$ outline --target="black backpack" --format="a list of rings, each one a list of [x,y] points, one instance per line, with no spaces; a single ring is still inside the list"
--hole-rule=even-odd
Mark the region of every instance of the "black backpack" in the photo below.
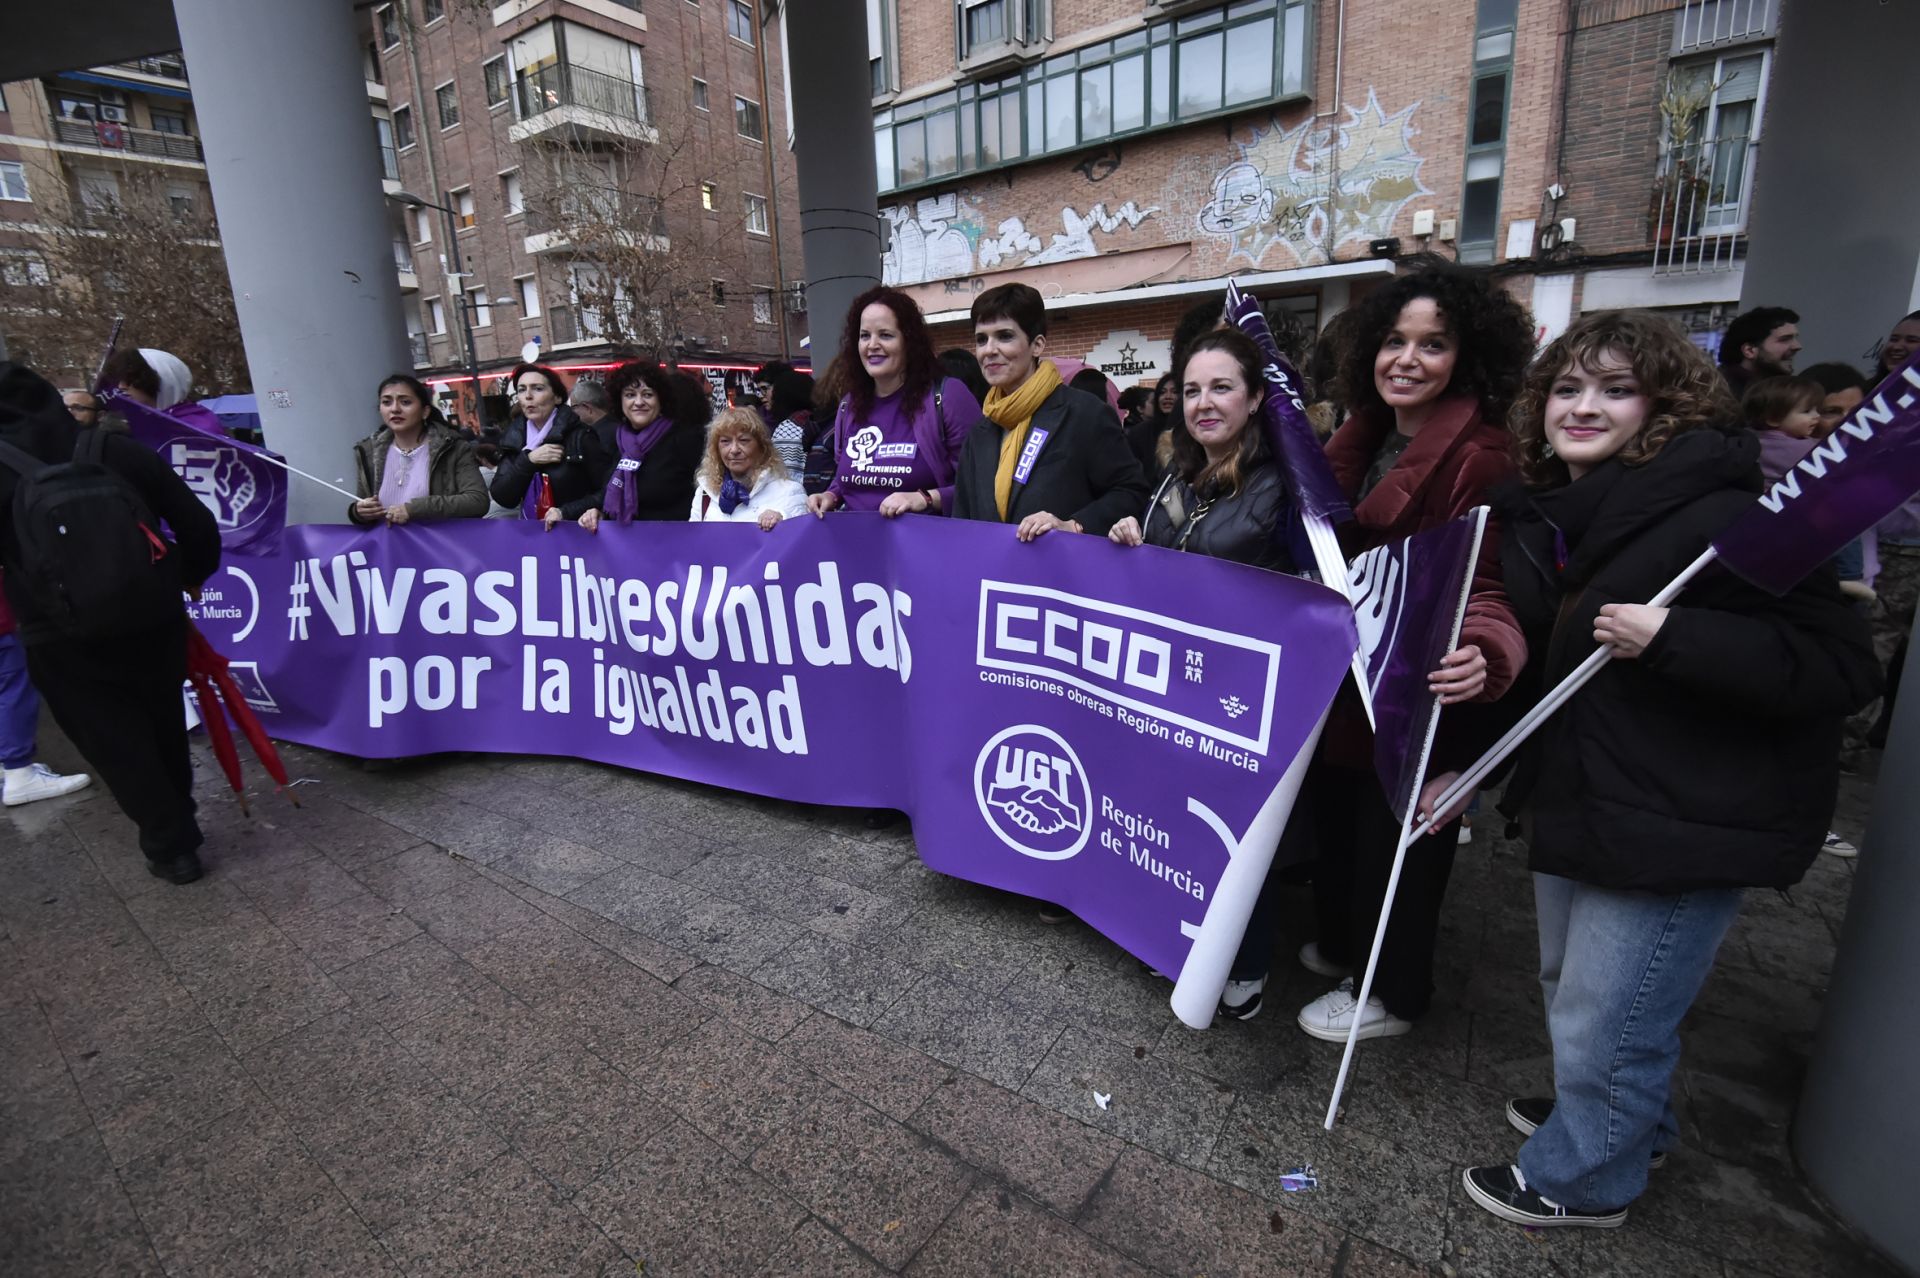
[[[156,626],[182,611],[180,584],[169,557],[173,546],[156,531],[158,523],[132,485],[102,462],[106,433],[92,429],[79,434],[71,462],[48,464],[11,444],[0,440],[0,465],[19,474],[11,509],[18,559],[16,584],[37,606],[41,628],[80,638],[112,637]]]

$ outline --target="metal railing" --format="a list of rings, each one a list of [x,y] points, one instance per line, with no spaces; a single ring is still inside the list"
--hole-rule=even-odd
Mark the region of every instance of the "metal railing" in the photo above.
[[[113,63],[112,65],[152,75],[184,81],[188,79],[187,71],[182,57],[176,54],[147,57]]]
[[[199,162],[205,162],[202,147],[197,138],[169,132],[138,128],[113,122],[83,120],[55,115],[52,119],[55,143]]]
[[[648,125],[652,118],[650,89],[631,81],[567,63],[555,63],[515,79],[513,90],[516,118],[526,120],[559,108],[571,106]]]
[[[396,269],[402,273],[415,274],[416,268],[409,247],[403,242],[397,240],[392,243],[392,250]]]
[[[1680,55],[1736,41],[1762,38],[1771,34],[1774,23],[1774,0],[1693,0],[1677,14],[1673,53]]]
[[[1755,149],[1752,139],[1742,134],[1666,147],[1651,192],[1648,220],[1656,274],[1684,274],[1731,270],[1743,251]]]

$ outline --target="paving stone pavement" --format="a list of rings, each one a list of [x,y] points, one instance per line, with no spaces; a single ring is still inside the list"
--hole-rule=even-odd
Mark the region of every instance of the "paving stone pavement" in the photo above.
[[[1462,1195],[1461,1166],[1512,1155],[1504,1098],[1547,1088],[1550,1064],[1536,984],[1530,890],[1520,851],[1484,825],[1452,876],[1434,1012],[1413,1036],[1364,1044],[1342,1124],[1330,1135],[1318,1126],[1339,1053],[1296,1032],[1290,1012],[1325,986],[1290,961],[1309,913],[1304,889],[1291,889],[1268,1014],[1196,1034],[1173,1020],[1164,984],[1084,926],[1041,924],[1027,902],[923,870],[905,828],[868,832],[858,813],[769,801],[563,759],[442,757],[367,771],[334,755],[288,747],[302,808],[258,791],[248,820],[200,757],[208,878],[178,889],[147,876],[126,823],[99,789],[0,816],[0,1256],[9,1275],[837,1275],[1718,1275],[1891,1275],[1826,1213],[1795,1171],[1786,1136],[1852,879],[1851,864],[1824,856],[1795,893],[1751,898],[1687,1027],[1676,1096],[1685,1142],[1619,1231],[1526,1232],[1488,1217]],[[1872,782],[1848,777],[1840,828],[1858,839]],[[1303,1163],[1318,1169],[1318,1189],[1289,1194],[1281,1178]],[[78,765],[57,740],[47,761]]]

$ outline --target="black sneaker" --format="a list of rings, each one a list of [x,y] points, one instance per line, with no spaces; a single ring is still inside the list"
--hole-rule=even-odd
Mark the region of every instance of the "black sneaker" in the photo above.
[[[1626,1221],[1627,1208],[1608,1211],[1576,1211],[1554,1203],[1527,1186],[1524,1176],[1516,1165],[1469,1167],[1463,1174],[1463,1184],[1470,1198],[1487,1211],[1505,1220],[1531,1227],[1572,1226],[1615,1229]]]
[[[1506,1113],[1510,1125],[1523,1134],[1529,1136],[1547,1121],[1553,1110],[1555,1102],[1553,1098],[1531,1097],[1511,1099],[1508,1103]],[[1649,1170],[1657,1170],[1665,1166],[1668,1160],[1668,1152],[1656,1150],[1650,1155]]]
[[[1071,911],[1065,907],[1051,903],[1041,902],[1037,910],[1037,916],[1041,922],[1048,924],[1056,924],[1070,920],[1076,917]]]
[[[196,854],[192,850],[165,860],[148,859],[148,870],[153,876],[164,879],[176,885],[185,885],[200,879],[203,874],[202,866]]]

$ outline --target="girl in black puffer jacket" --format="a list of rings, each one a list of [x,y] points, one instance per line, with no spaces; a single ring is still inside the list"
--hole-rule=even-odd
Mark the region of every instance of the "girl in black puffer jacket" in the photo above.
[[[1667,1096],[1678,1053],[1678,1026],[1704,981],[1746,886],[1786,887],[1799,879],[1821,846],[1836,794],[1842,719],[1874,696],[1877,675],[1864,626],[1825,567],[1779,599],[1711,566],[1666,609],[1645,605],[1754,502],[1759,486],[1756,441],[1732,423],[1733,407],[1707,357],[1668,322],[1641,312],[1585,316],[1538,359],[1512,416],[1525,488],[1501,494],[1505,589],[1528,639],[1535,696],[1554,686],[1600,643],[1615,657],[1523,749],[1504,803],[1526,820],[1540,931],[1541,978],[1554,1050],[1556,1096],[1511,1100],[1508,1121],[1529,1135],[1516,1164],[1468,1169],[1468,1195],[1494,1214],[1525,1224],[1617,1225],[1678,1133]]]

